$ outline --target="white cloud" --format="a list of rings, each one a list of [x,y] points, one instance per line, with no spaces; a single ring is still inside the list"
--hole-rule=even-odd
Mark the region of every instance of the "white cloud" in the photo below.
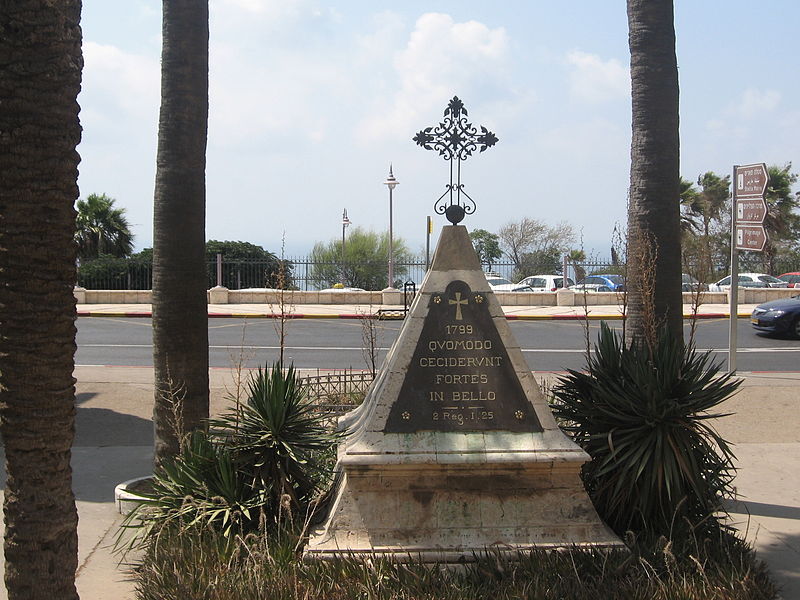
[[[730,103],[719,112],[717,116],[706,121],[705,127],[708,132],[715,135],[737,140],[747,139],[752,133],[754,121],[763,121],[765,113],[774,113],[779,106],[782,98],[780,92],[770,89],[760,90],[753,88],[749,88],[742,92],[741,96]],[[785,113],[780,119],[786,118],[792,113]]]
[[[781,93],[775,90],[761,90],[750,88],[745,90],[740,98],[726,110],[726,113],[732,116],[750,119],[760,116],[765,112],[769,112],[777,108],[781,100]]]
[[[429,117],[431,110],[443,108],[447,100],[455,93],[464,99],[468,107],[474,105],[477,96],[486,96],[486,91],[503,79],[507,64],[509,41],[504,27],[492,29],[476,21],[456,23],[451,16],[439,13],[426,13],[418,19],[404,49],[395,55],[394,66],[399,89],[394,93],[375,99],[372,114],[363,120],[359,127],[359,137],[363,142],[393,136],[405,136],[425,121],[422,117]]]
[[[341,19],[341,15],[335,8],[325,7],[320,7],[318,0],[220,0],[220,2],[211,4],[212,32],[213,37],[215,25],[223,27],[235,36],[234,28],[246,29],[256,25],[269,28],[274,31],[278,28],[284,28],[293,24],[322,20],[337,22]]]
[[[630,96],[630,81],[629,68],[615,59],[604,61],[599,56],[578,50],[573,50],[566,55],[566,62],[571,68],[569,73],[570,93],[577,100],[592,103],[598,103]]]
[[[160,95],[160,67],[158,61],[151,57],[127,53],[114,46],[85,41],[83,45],[83,52],[85,64],[82,88],[82,98],[90,98],[92,106],[102,106],[105,113],[110,115],[116,113],[117,118],[121,118],[120,111],[126,113],[125,117],[148,118],[152,116],[153,108],[158,107]]]
[[[282,55],[280,60],[265,64],[249,60],[245,61],[234,49],[217,46],[212,54],[210,89],[210,136],[215,143],[225,146],[251,142],[261,144],[266,136],[272,140],[271,147],[277,151],[287,140],[319,142],[326,138],[330,111],[325,105],[346,92],[348,76],[341,62],[334,55],[321,60],[299,55]]]
[[[302,11],[303,6],[309,4],[304,0],[223,0],[223,4],[229,7],[222,10],[239,9],[251,14],[262,15],[271,19],[278,19],[290,16],[295,16]]]

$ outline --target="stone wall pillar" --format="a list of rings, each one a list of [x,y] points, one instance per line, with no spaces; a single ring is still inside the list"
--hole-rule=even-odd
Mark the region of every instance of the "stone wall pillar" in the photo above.
[[[221,286],[215,286],[209,290],[209,304],[229,304],[229,289],[225,287]]]
[[[382,291],[382,304],[387,305],[403,305],[403,293],[399,289],[388,287]]]
[[[575,291],[564,288],[556,290],[556,306],[575,306]]]

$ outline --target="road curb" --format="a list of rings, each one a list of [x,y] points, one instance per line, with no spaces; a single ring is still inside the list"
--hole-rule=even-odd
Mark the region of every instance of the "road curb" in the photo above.
[[[284,315],[268,313],[230,313],[209,313],[207,318],[274,319],[284,318],[289,320],[304,319],[355,319],[370,318],[390,320],[402,320],[402,318],[388,317],[380,317],[376,314],[369,314],[339,313],[334,314],[324,313],[291,313]],[[507,314],[507,320],[562,320],[569,321],[600,320],[623,320],[625,315],[617,314],[609,314],[587,315],[581,314],[541,315]],[[145,311],[135,312],[95,311],[77,311],[77,317],[152,318],[152,312]],[[699,319],[725,319],[729,318],[727,313],[707,313],[694,315],[684,314],[684,320]],[[750,313],[739,313],[736,318],[745,319],[750,317]]]

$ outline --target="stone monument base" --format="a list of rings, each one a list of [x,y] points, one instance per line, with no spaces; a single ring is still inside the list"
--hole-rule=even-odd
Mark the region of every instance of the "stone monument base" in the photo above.
[[[352,554],[384,555],[397,560],[445,563],[459,563],[471,561],[484,552],[514,553],[535,548],[558,548],[600,546],[620,546],[620,540],[599,520],[578,474],[586,456],[568,448],[558,449],[543,440],[546,434],[487,433],[482,441],[491,445],[482,452],[464,450],[448,454],[444,447],[458,443],[457,434],[432,433],[427,441],[416,439],[420,434],[399,436],[398,442],[436,445],[443,450],[437,453],[383,455],[378,463],[369,453],[348,455],[340,488],[325,528],[313,534],[306,550],[306,559],[323,559]],[[539,444],[532,443],[531,437],[540,437]],[[516,445],[519,451],[508,450]]]

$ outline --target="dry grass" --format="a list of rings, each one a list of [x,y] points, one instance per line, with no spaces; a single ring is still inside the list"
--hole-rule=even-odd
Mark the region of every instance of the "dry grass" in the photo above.
[[[312,600],[400,599],[461,600],[493,599],[656,600],[766,600],[776,598],[776,590],[763,566],[744,542],[724,532],[715,540],[687,540],[674,544],[663,539],[631,544],[631,551],[536,551],[517,555],[512,561],[495,554],[458,570],[412,564],[400,566],[381,559],[344,559],[322,563],[304,564],[294,550],[297,538],[283,533],[227,539],[214,533],[195,531],[169,535],[164,532],[151,544],[136,574],[137,597],[144,600]]]

